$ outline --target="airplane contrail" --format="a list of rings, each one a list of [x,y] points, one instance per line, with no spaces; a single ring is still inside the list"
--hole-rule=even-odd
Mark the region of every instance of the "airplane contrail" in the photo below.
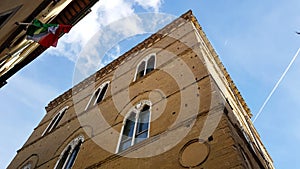
[[[297,57],[300,51],[300,49],[299,47],[296,53],[285,70],[278,81],[275,85],[271,92],[270,93],[261,107],[258,112],[253,121],[253,124],[259,116],[263,110],[265,106],[268,102],[271,97],[281,82],[282,80],[285,76],[288,71],[293,63]]]

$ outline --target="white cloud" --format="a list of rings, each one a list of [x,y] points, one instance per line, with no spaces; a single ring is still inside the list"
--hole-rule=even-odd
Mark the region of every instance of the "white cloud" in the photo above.
[[[126,2],[123,0],[112,0],[110,1],[106,0],[102,0],[94,5],[92,8],[92,12],[90,13],[72,28],[70,32],[66,34],[60,39],[56,48],[51,48],[46,52],[51,52],[53,55],[66,57],[71,61],[75,63],[79,54],[81,50],[85,45],[100,29],[102,27],[106,25],[123,17],[134,14],[133,6],[132,8],[133,3]]]
[[[158,12],[160,7],[162,3],[162,0],[134,0],[134,1],[144,8],[147,9],[151,8],[154,9],[155,12]]]
[[[105,0],[101,0],[92,7],[92,12],[90,13],[72,28],[70,32],[62,37],[59,42],[57,48],[53,48],[49,50],[55,55],[67,57],[71,62],[76,62],[78,54],[85,45],[94,35],[97,32],[103,27],[111,23],[120,19],[134,14],[134,6],[139,5],[143,8],[149,11],[153,10],[158,13],[162,0]],[[131,27],[131,30],[125,29],[122,31],[134,31],[129,33],[137,32],[139,28],[137,24],[139,22],[133,23],[124,21],[125,26],[120,25],[119,29]]]
[[[134,12],[133,3],[129,2],[127,2],[124,0],[103,0],[98,3],[99,5],[99,7],[96,12],[98,16],[98,20],[100,24],[104,26],[127,16],[134,14]]]
[[[110,25],[109,26],[111,30],[119,34],[121,34],[127,37],[129,36],[136,35],[136,34],[144,31],[142,27],[141,19],[136,15],[132,15],[134,16],[127,17],[123,19],[113,23]]]

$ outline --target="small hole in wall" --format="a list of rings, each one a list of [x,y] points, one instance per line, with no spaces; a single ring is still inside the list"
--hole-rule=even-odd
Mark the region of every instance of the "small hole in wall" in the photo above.
[[[227,116],[228,115],[228,111],[225,107],[224,112]]]
[[[209,136],[211,137],[208,137],[208,140],[209,142],[213,140],[213,136]]]

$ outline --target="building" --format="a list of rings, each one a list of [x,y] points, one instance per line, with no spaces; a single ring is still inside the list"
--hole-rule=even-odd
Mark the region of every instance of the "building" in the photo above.
[[[274,168],[273,163],[250,119],[252,115],[246,104],[191,11],[189,11],[151,36],[100,70],[50,102],[46,108],[47,113],[44,117],[8,167],[9,169],[22,168],[73,168],[79,169],[86,168],[90,169],[95,168],[164,168],[248,168]]]
[[[8,79],[21,69],[28,64],[46,50],[46,48],[30,40],[26,40],[25,36],[26,30],[25,26],[14,24],[17,22],[31,23],[34,18],[38,19],[44,23],[53,23],[74,25],[78,22],[90,12],[92,6],[99,0],[36,0],[32,1],[20,0],[2,0],[0,3],[0,88],[6,84]]]

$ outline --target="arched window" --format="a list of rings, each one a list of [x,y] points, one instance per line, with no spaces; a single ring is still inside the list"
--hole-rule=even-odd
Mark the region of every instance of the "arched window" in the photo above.
[[[58,112],[51,121],[45,130],[42,135],[44,135],[50,132],[57,127],[57,126],[59,122],[60,121],[67,110],[68,108],[68,106],[65,107]]]
[[[150,119],[150,105],[151,105],[149,101],[143,101],[135,106],[135,107],[131,109],[125,118],[123,122],[123,125],[119,140],[119,145],[116,152],[120,152],[135,144],[144,140],[148,138],[149,137]]]
[[[141,78],[153,70],[154,70],[155,66],[155,54],[152,54],[148,56],[143,59],[138,65],[136,71],[136,75],[134,81],[135,81]]]
[[[86,110],[91,107],[97,104],[98,103],[99,103],[103,100],[107,90],[109,83],[108,81],[99,86],[92,95],[88,104],[86,108]]]
[[[67,147],[64,150],[60,156],[59,159],[56,164],[54,168],[57,169],[68,169],[72,168],[73,165],[80,149],[80,147],[82,144],[84,140],[84,138],[83,136],[79,136],[69,143]]]
[[[30,163],[28,163],[21,168],[23,169],[31,169],[32,168],[32,164]]]

